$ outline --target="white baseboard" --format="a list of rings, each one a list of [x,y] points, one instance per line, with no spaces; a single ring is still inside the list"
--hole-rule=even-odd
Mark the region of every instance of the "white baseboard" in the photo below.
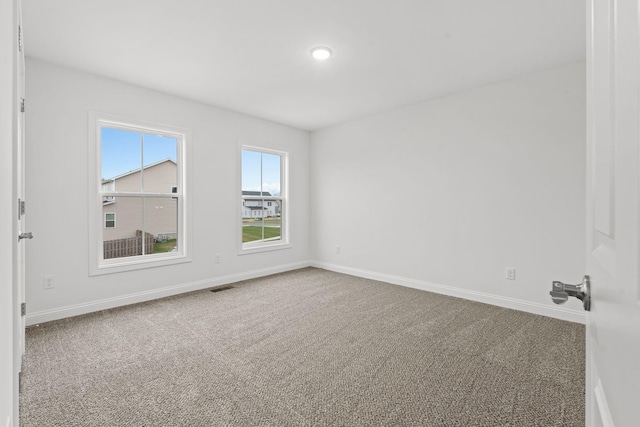
[[[26,326],[98,311],[204,289],[293,270],[311,266],[341,273],[370,279],[475,301],[546,316],[582,324],[586,324],[586,317],[585,313],[554,306],[550,306],[481,292],[472,291],[460,288],[364,270],[315,261],[305,261],[228,275],[131,294],[26,314]]]
[[[311,266],[345,274],[351,275],[427,291],[508,308],[577,323],[586,324],[586,313],[555,306],[549,306],[517,299],[444,285],[364,270],[316,261],[311,261]]]
[[[308,261],[294,263],[218,277],[141,292],[100,300],[26,314],[26,326],[98,311],[156,299],[188,292],[200,290],[224,285],[250,279],[261,277],[307,267],[312,264]]]

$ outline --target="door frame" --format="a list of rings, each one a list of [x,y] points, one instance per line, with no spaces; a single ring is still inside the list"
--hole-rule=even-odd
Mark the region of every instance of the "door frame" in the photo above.
[[[25,201],[25,115],[23,101],[26,97],[25,78],[25,61],[22,28],[21,0],[16,0],[16,21],[18,38],[16,42],[15,65],[16,72],[15,77],[16,94],[15,101],[15,119],[14,158],[14,170],[15,175],[13,184],[15,191],[13,200],[14,212],[17,231],[16,236],[26,231],[25,213],[19,203]],[[26,246],[28,240],[18,240],[14,270],[14,283],[18,307],[20,312],[16,317],[16,332],[17,338],[16,359],[20,360],[19,372],[21,372],[21,364],[25,351],[25,339],[26,313],[22,313],[22,304],[26,304],[25,274]]]
[[[17,172],[15,168],[15,146],[18,136],[17,122],[19,111],[17,75],[17,35],[20,0],[0,2],[0,49],[8,60],[0,62],[0,194],[2,198],[0,205],[0,241],[9,243],[0,245],[0,340],[4,345],[0,346],[0,425],[17,426],[19,405],[18,372],[21,367],[21,357],[15,357],[21,351],[17,332],[21,321],[18,301],[22,298],[17,286],[15,267],[17,260],[17,247],[15,243],[18,230],[16,204],[16,186]]]

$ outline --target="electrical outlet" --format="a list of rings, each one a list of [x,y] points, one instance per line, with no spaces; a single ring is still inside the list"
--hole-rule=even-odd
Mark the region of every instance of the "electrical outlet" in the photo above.
[[[43,277],[43,288],[46,289],[52,289],[55,287],[54,282],[54,276],[52,275],[47,275]]]
[[[336,254],[340,254],[341,249],[339,245],[338,244],[335,248],[335,252]]]
[[[512,267],[507,267],[506,270],[505,274],[505,278],[508,280],[515,280],[516,278],[516,269]]]
[[[221,262],[221,258],[220,254],[217,253],[215,256],[215,263],[219,263]]]

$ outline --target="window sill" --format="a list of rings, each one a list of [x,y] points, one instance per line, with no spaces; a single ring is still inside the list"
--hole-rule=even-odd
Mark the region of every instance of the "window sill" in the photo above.
[[[238,255],[244,255],[272,251],[285,249],[289,249],[293,246],[289,243],[282,242],[276,243],[270,243],[261,243],[253,245],[250,244],[246,245],[241,243],[241,248],[238,253]]]
[[[191,262],[191,259],[185,255],[181,255],[154,257],[142,259],[138,258],[125,261],[126,258],[117,261],[111,262],[108,261],[92,268],[89,275],[94,276],[108,274],[131,271],[172,265]]]

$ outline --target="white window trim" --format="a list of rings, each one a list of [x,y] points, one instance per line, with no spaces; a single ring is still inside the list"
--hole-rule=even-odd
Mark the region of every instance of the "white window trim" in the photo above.
[[[104,228],[116,228],[117,222],[116,213],[114,212],[105,212],[104,215]],[[112,221],[113,221],[114,224],[113,227],[107,227],[107,221],[110,221],[108,220],[107,219],[107,215],[112,215],[114,216]],[[104,204],[103,205],[104,207]]]
[[[89,226],[89,275],[91,276],[123,272],[190,262],[192,235],[191,224],[192,211],[191,202],[188,196],[188,184],[191,176],[190,157],[190,145],[191,137],[190,130],[173,126],[133,119],[106,113],[91,111],[88,118],[89,142],[88,152]],[[178,200],[178,246],[181,250],[177,253],[155,254],[149,254],[139,257],[132,257],[103,260],[103,253],[102,232],[103,228],[102,215],[102,189],[100,149],[100,131],[102,126],[115,127],[121,129],[147,133],[154,132],[172,136],[180,140],[177,155],[178,174],[177,181],[180,196]],[[118,193],[116,197],[128,197],[136,194]]]
[[[238,200],[237,204],[238,234],[238,255],[244,255],[291,248],[293,246],[291,233],[292,225],[291,205],[290,198],[292,184],[290,179],[291,173],[291,168],[292,150],[278,147],[268,147],[262,144],[258,144],[241,139],[238,140],[237,159],[238,170],[237,177],[237,190]],[[259,198],[266,200],[282,200],[283,208],[281,214],[283,221],[281,229],[281,240],[275,241],[273,243],[262,241],[248,247],[242,242],[243,210],[243,205],[241,202],[247,198],[256,198],[256,196],[242,196],[242,150],[248,150],[277,155],[281,156],[281,187],[281,196],[277,197],[271,196],[260,196]]]

